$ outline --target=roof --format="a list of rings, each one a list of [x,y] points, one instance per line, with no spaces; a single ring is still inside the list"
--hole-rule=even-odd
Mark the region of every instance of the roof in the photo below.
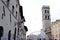
[[[50,9],[50,7],[46,5],[43,5],[42,9]]]

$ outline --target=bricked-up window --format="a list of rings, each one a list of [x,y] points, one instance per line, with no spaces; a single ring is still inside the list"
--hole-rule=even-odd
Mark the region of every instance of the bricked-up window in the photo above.
[[[8,35],[8,40],[11,40],[11,30],[9,30]]]
[[[10,23],[11,21],[11,13],[10,15]]]
[[[12,6],[12,15],[14,12],[14,6]]]
[[[5,17],[5,7],[3,5],[3,14]]]
[[[10,0],[7,0],[7,5],[9,8],[9,4]]]

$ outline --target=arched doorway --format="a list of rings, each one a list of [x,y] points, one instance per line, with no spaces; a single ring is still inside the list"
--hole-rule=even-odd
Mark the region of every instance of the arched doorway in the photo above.
[[[3,30],[4,30],[2,26],[0,26],[0,40],[1,40],[1,38],[3,35]]]

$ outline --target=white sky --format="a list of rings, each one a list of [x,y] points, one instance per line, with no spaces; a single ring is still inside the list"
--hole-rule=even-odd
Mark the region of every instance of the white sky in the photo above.
[[[51,19],[51,21],[55,21],[56,19],[60,19],[60,0],[20,0],[20,3],[23,7],[23,13],[25,17],[26,20],[25,25],[27,26],[28,30],[27,35],[31,33],[36,31],[40,31],[42,27],[42,13],[41,9],[43,5],[49,5],[50,7]]]

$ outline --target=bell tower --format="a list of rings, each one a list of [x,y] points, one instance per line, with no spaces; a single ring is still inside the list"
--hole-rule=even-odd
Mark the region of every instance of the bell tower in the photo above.
[[[42,20],[43,26],[43,30],[47,35],[49,38],[50,40],[51,38],[51,23],[50,12],[50,7],[48,6],[43,6],[42,9]]]
[[[48,6],[43,6],[42,9],[42,18],[43,26],[44,30],[49,27],[51,27],[51,23],[50,14],[50,7]]]

